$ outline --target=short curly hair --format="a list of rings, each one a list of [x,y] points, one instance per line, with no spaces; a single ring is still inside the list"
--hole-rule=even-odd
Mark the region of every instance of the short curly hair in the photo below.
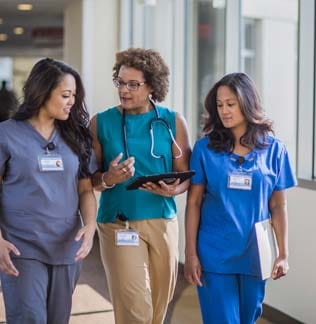
[[[168,92],[169,84],[169,69],[164,60],[158,52],[152,49],[134,48],[130,48],[126,50],[116,53],[116,62],[113,68],[113,78],[117,78],[120,70],[121,66],[125,66],[134,68],[143,72],[146,83],[154,90],[151,94],[154,101],[162,102],[165,98]]]

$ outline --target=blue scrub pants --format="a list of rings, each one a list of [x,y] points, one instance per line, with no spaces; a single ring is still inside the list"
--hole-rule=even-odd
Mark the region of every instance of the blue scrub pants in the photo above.
[[[6,312],[6,318],[7,324],[68,324],[70,316],[72,303],[72,295],[77,281],[79,277],[81,263],[77,263],[69,265],[49,265],[36,260],[26,259],[13,259],[13,262],[19,272],[19,277],[9,276],[1,273],[1,281]]]
[[[198,287],[198,294],[204,324],[254,324],[255,322],[260,316],[262,312],[262,306],[265,290],[265,281],[257,277],[253,276],[237,274],[223,274],[207,272],[203,272],[202,277],[202,287]]]

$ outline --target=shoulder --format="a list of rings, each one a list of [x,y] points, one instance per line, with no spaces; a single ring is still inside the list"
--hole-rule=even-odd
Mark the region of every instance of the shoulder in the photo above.
[[[198,152],[204,152],[208,151],[210,153],[214,152],[208,146],[209,140],[207,136],[204,136],[197,140],[196,141],[193,148],[193,152],[197,153]]]
[[[0,141],[3,145],[4,142],[6,146],[10,145],[12,145],[8,143],[13,143],[17,138],[22,137],[20,136],[25,137],[26,135],[22,128],[21,127],[22,123],[25,123],[22,121],[18,121],[11,119],[1,122],[0,122]]]
[[[204,147],[208,147],[207,146],[209,142],[209,138],[206,136],[204,136],[202,137],[196,141],[194,146],[196,147],[200,147],[200,148]]]
[[[19,122],[13,119],[9,119],[2,122],[0,122],[0,128],[1,132],[5,132],[4,133],[12,131],[18,127],[20,127],[19,126],[21,122]]]
[[[279,139],[274,136],[270,135],[269,135],[265,138],[265,142],[267,145],[267,149],[270,151],[277,151],[281,153],[281,152],[286,151],[286,147],[284,143]]]
[[[166,118],[166,117],[170,117],[175,118],[175,117],[177,114],[175,111],[170,109],[170,108],[158,105],[156,105],[156,107],[158,111],[160,116],[162,116]]]
[[[118,113],[118,108],[119,107],[116,106],[108,108],[101,112],[99,112],[93,117],[97,119],[101,118],[99,119],[108,118],[106,117],[111,116]]]
[[[99,112],[91,119],[91,123],[96,125],[100,127],[102,125],[103,128],[111,123],[106,122],[110,120],[112,124],[114,122],[116,117],[120,117],[121,115],[119,111],[117,106],[115,106],[107,109],[101,112]]]

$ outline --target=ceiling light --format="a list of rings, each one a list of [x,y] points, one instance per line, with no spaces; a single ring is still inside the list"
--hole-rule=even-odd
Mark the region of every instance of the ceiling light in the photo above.
[[[24,4],[19,4],[17,5],[17,9],[23,11],[28,11],[32,10],[33,6],[32,4],[22,3]]]
[[[16,35],[20,35],[24,34],[24,28],[22,27],[15,27],[13,30],[14,34]]]
[[[7,34],[1,33],[0,34],[0,41],[6,41],[8,38]]]

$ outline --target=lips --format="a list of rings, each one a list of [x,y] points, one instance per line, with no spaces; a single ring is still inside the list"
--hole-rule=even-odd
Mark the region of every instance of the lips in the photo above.
[[[222,121],[226,123],[232,121],[232,118],[222,118]]]

